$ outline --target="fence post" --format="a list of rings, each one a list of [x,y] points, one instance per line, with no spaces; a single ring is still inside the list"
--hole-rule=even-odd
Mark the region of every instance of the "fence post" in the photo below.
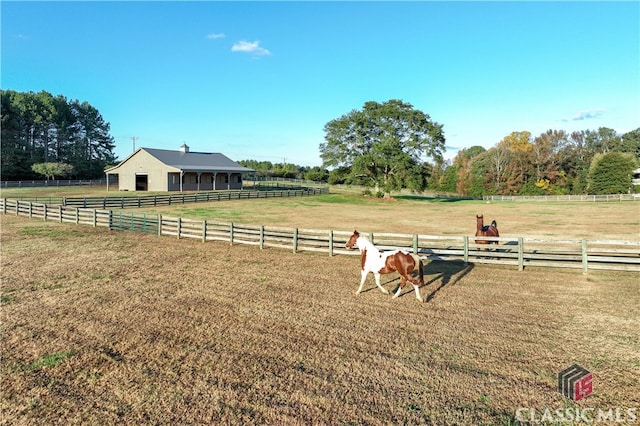
[[[298,228],[294,228],[293,243],[293,253],[295,253],[297,252],[298,242]]]
[[[329,233],[329,256],[332,257],[333,255],[333,230],[330,230]]]
[[[7,212],[7,198],[3,198],[3,213],[6,214]]]
[[[32,204],[34,203],[29,202],[28,206],[29,206],[28,210],[29,218],[32,218]]]
[[[162,235],[162,215],[160,214],[158,214],[158,224],[157,235],[160,236]]]
[[[230,245],[232,245],[234,240],[234,226],[232,222],[230,224],[230,238],[229,236]]]
[[[524,268],[524,252],[523,241],[523,237],[519,237],[518,240],[518,263],[519,271],[522,271]]]
[[[464,260],[464,264],[466,265],[468,264],[469,250],[469,237],[467,236],[463,236],[464,254],[463,256]]]
[[[63,221],[63,217],[62,206],[58,206],[59,214],[59,218],[61,224]]]
[[[97,213],[96,209],[93,209],[93,227],[97,227]]]
[[[588,257],[587,244],[587,240],[583,239],[581,243],[582,259],[582,270],[585,275],[588,271]]]
[[[202,242],[205,242],[206,240],[207,222],[206,220],[203,221],[202,238]]]
[[[418,251],[418,235],[414,234],[413,237],[413,253],[417,255],[419,254]]]
[[[77,207],[75,210],[75,223],[78,224],[79,222],[79,210]]]
[[[181,217],[178,217],[177,226],[177,239],[180,239],[181,229]]]
[[[47,204],[45,204],[47,203],[43,204],[43,214],[44,212],[43,217],[44,215],[43,220],[46,221],[47,219]]]
[[[370,240],[372,244],[376,244],[374,242],[374,235],[372,231],[369,235],[369,240]]]
[[[264,247],[264,225],[261,225],[260,228],[260,249],[263,249]]]

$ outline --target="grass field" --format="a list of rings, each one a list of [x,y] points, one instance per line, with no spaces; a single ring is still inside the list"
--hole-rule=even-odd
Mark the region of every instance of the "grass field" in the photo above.
[[[354,296],[359,276],[359,259],[349,256],[329,256],[135,234],[2,215],[1,301],[2,355],[0,366],[1,424],[514,424],[516,409],[553,410],[565,408],[640,409],[637,380],[640,375],[640,287],[638,273],[570,271],[540,268],[514,269],[438,261],[425,265],[425,304],[418,303],[409,288],[395,301],[376,290],[371,277],[361,295]],[[178,206],[172,212],[194,217],[312,228],[349,230],[355,227],[378,232],[414,232],[429,234],[473,234],[476,212],[498,220],[502,235],[595,238],[606,232],[609,238],[637,240],[640,217],[635,203],[487,204],[476,202],[439,202],[397,198],[395,202],[338,195],[288,200],[244,201]],[[578,402],[571,402],[556,391],[557,372],[576,362],[594,374],[594,394]],[[398,283],[397,276],[385,276],[381,282],[390,290]]]

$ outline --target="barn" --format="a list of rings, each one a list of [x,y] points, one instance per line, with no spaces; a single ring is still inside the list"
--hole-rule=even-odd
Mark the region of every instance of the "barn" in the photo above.
[[[254,174],[254,170],[242,166],[221,153],[190,152],[189,147],[184,143],[179,150],[172,150],[145,148],[140,148],[116,166],[105,170],[107,181],[113,181],[116,174],[120,191],[191,191],[243,189],[243,175]]]

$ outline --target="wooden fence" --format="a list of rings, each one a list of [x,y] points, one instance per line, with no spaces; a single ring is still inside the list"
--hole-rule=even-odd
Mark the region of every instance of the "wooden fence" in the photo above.
[[[287,197],[299,197],[317,195],[328,193],[328,187],[322,188],[310,188],[288,189],[275,190],[271,189],[265,190],[245,190],[184,193],[160,195],[134,196],[106,197],[62,197],[62,205],[70,207],[95,208],[118,208],[122,209],[136,207],[149,207],[161,205],[183,204],[188,203],[221,201],[226,200],[234,200],[258,198]]]
[[[344,246],[351,233],[347,231],[321,230],[231,223],[208,220],[198,220],[149,214],[59,205],[55,206],[16,200],[0,199],[0,210],[5,214],[13,214],[48,221],[54,221],[104,227],[109,229],[149,233],[161,236],[197,239],[204,242],[213,241],[253,245],[263,248],[271,247],[289,250],[295,253],[306,251],[325,253],[331,256],[339,254],[358,255],[358,251],[346,250]],[[475,236],[443,236],[364,232],[379,249],[393,249],[400,248],[419,254],[423,260],[455,260],[472,263],[511,265],[521,270],[528,266],[560,267],[581,269],[585,273],[589,270],[620,270],[640,272],[640,241],[582,240],[552,240],[521,237],[482,237],[483,240],[498,241],[497,245],[477,244]]]

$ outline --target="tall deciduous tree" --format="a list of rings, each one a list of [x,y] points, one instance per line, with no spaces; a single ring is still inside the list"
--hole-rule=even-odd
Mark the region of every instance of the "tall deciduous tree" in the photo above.
[[[372,186],[378,191],[382,189],[386,192],[403,187],[422,190],[425,185],[424,169],[422,165],[426,156],[441,163],[445,146],[445,139],[442,125],[432,121],[429,115],[413,108],[411,104],[398,100],[390,100],[383,103],[371,101],[365,103],[362,110],[355,110],[325,124],[325,143],[320,144],[320,154],[325,168],[350,168],[350,181]]]

